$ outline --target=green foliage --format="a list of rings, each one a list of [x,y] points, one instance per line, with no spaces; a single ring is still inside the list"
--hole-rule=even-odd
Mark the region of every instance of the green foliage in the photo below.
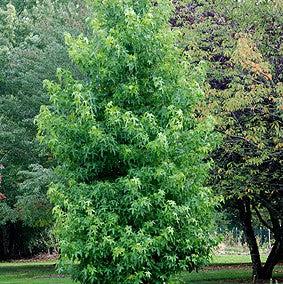
[[[71,1],[67,4],[62,4],[61,1],[44,0],[31,5],[32,1],[21,1],[16,7],[10,3],[5,6],[2,0],[0,7],[0,142],[0,164],[4,165],[5,169],[0,169],[0,174],[4,177],[0,186],[0,191],[6,195],[7,199],[0,204],[1,231],[5,232],[11,223],[19,225],[18,221],[23,222],[31,227],[41,227],[52,222],[49,200],[44,196],[48,188],[41,183],[40,177],[34,177],[33,182],[26,172],[30,169],[31,165],[36,165],[34,175],[44,174],[42,179],[46,178],[44,170],[38,171],[42,166],[49,167],[53,163],[52,158],[41,153],[36,137],[36,128],[34,124],[34,117],[38,114],[40,105],[47,102],[47,96],[43,89],[42,82],[45,78],[54,79],[57,66],[64,66],[75,70],[68,57],[67,49],[64,42],[64,32],[67,31],[75,35],[85,30],[83,18],[87,15],[87,11],[82,4],[78,10],[77,1]],[[0,250],[1,257],[6,254],[1,252],[5,242],[0,239]],[[13,236],[9,236],[12,248],[17,245],[12,244]],[[34,188],[35,180],[40,183]],[[40,192],[35,192],[40,186]],[[25,171],[24,175],[19,173]]]
[[[210,190],[203,186],[210,164],[203,161],[213,145],[211,131],[213,127],[211,120],[205,120],[200,124],[194,119],[192,110],[202,94],[195,74],[175,44],[179,33],[172,31],[168,24],[171,13],[170,1],[156,1],[155,5],[150,0],[132,1],[90,1],[95,14],[90,18],[91,36],[66,37],[70,55],[86,77],[84,81],[76,79],[69,71],[58,70],[58,83],[48,81],[44,82],[49,91],[51,107],[42,107],[37,120],[40,141],[47,145],[58,162],[56,173],[61,177],[61,181],[53,184],[49,193],[55,205],[54,211],[57,219],[57,234],[60,240],[61,259],[64,266],[73,265],[72,277],[82,283],[162,283],[175,272],[186,269],[192,271],[207,262],[211,249],[215,243],[211,230],[211,223],[213,200]]]
[[[22,220],[25,225],[33,227],[42,227],[44,228],[52,225],[53,221],[51,214],[52,207],[46,195],[46,190],[51,181],[54,181],[56,178],[53,173],[51,169],[46,169],[39,165],[32,165],[28,171],[23,171],[19,173],[23,178],[24,181],[20,184],[19,189],[20,194],[17,199],[15,206],[16,209],[19,213],[19,219]]]
[[[209,113],[215,115],[217,122],[217,129],[223,136],[223,144],[214,153],[215,165],[212,180],[219,192],[224,195],[229,211],[243,222],[243,218],[248,218],[246,214],[240,214],[241,203],[248,208],[253,207],[253,212],[263,225],[268,227],[272,230],[276,245],[282,248],[277,250],[283,252],[283,227],[282,194],[279,190],[282,186],[283,146],[282,94],[283,46],[282,38],[283,24],[282,14],[283,10],[282,1],[258,1],[254,0],[240,1],[227,0],[223,1],[216,1],[187,1],[186,5],[179,3],[179,17],[175,17],[175,24],[183,25],[184,33],[183,47],[190,52],[193,61],[206,60],[209,66],[206,90],[206,100],[200,107],[200,111],[205,115]]]
[[[223,3],[223,1],[200,1],[199,5],[194,5],[194,24],[186,26],[186,37],[184,41],[194,60],[206,59],[209,63],[210,68],[208,72],[207,87],[207,99],[201,109],[206,112],[214,113],[218,123],[218,129],[224,136],[223,146],[217,153],[216,159],[220,168],[214,172],[219,178],[219,182],[227,194],[236,196],[276,189],[280,183],[282,160],[282,118],[281,114],[282,102],[282,61],[282,44],[280,36],[282,32],[282,6],[281,1],[260,1],[257,5],[255,0],[237,2],[228,0]],[[188,7],[192,7],[192,2]]]

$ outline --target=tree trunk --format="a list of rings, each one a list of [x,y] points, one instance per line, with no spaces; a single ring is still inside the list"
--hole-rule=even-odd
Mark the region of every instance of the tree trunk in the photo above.
[[[248,245],[250,252],[252,262],[253,272],[253,278],[254,282],[261,280],[270,280],[272,277],[272,275],[275,265],[277,265],[283,257],[283,233],[282,228],[280,223],[277,219],[273,220],[273,225],[276,229],[276,233],[274,234],[275,242],[264,266],[263,266],[261,261],[260,256],[259,250],[254,231],[252,224],[252,216],[250,200],[248,198],[244,198],[238,202],[239,208],[240,218]],[[272,220],[274,216],[271,215]]]
[[[275,234],[275,242],[267,259],[265,264],[263,268],[264,270],[265,278],[263,279],[269,279],[272,277],[272,273],[275,266],[277,264],[282,260],[283,256],[283,234],[282,229],[279,231],[280,232]]]
[[[250,252],[252,263],[253,273],[253,277],[254,281],[261,279],[267,279],[265,278],[264,277],[264,273],[260,256],[259,250],[254,231],[252,224],[252,217],[250,201],[248,198],[244,198],[241,200],[239,200],[239,206],[240,218],[243,228],[246,239]]]
[[[262,279],[269,279],[272,277],[272,273],[274,269],[275,265],[277,265],[283,257],[283,232],[282,221],[280,217],[279,211],[273,209],[273,207],[269,206],[267,208],[268,212],[269,210],[270,219],[272,223],[272,229],[275,241],[271,251],[263,268],[264,274],[264,278]]]
[[[274,245],[263,268],[264,276],[263,274],[264,278],[262,279],[268,279],[272,278],[272,273],[274,268],[276,264],[278,264],[283,255],[283,242],[278,240],[276,240]]]

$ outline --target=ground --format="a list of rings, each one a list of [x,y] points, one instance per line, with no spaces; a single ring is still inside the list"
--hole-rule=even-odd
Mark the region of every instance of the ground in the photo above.
[[[217,256],[213,258],[211,265],[205,268],[198,273],[183,273],[175,277],[171,280],[171,284],[219,284],[251,283],[251,265],[249,256],[241,255],[227,255],[225,256]],[[56,268],[54,262],[50,261],[45,262],[22,262],[0,263],[0,284],[24,284],[22,283],[31,284],[72,284],[74,283],[67,277],[61,275],[56,272]],[[278,283],[283,283],[283,264],[277,266],[275,270],[275,278],[280,280]]]

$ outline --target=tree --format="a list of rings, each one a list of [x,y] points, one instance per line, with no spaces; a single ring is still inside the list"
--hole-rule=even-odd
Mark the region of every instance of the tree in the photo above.
[[[283,81],[282,72],[283,22],[282,16],[283,8],[282,1],[257,1],[253,0],[241,1],[224,0],[226,1],[188,1],[186,5],[178,3],[178,16],[174,20],[175,25],[183,25],[184,37],[184,49],[189,50],[193,61],[197,62],[202,59],[206,60],[209,66],[206,91],[206,101],[199,109],[203,114],[207,113],[214,114],[217,119],[217,129],[223,136],[223,144],[214,153],[215,165],[212,182],[225,197],[225,205],[231,213],[236,213],[243,226],[246,238],[251,254],[254,278],[261,279],[271,279],[273,269],[283,255],[283,235],[282,186],[282,163],[283,159],[282,142],[282,85]],[[254,218],[258,218],[261,223],[272,231],[274,239],[273,247],[265,264],[261,262],[258,245],[256,241],[253,225]]]
[[[54,211],[57,221],[56,231],[60,242],[62,265],[68,267],[72,264],[71,276],[82,283],[162,283],[175,272],[186,269],[191,271],[206,263],[215,241],[211,230],[213,198],[209,189],[204,186],[210,164],[203,161],[212,146],[212,122],[208,120],[197,123],[192,110],[202,93],[196,79],[197,75],[181,56],[181,52],[176,46],[178,32],[171,30],[169,26],[172,4],[166,0],[153,2],[149,0],[129,1],[107,0],[103,1],[91,1],[94,13],[90,20],[92,32],[90,37],[66,38],[70,55],[86,77],[84,81],[75,79],[69,71],[58,70],[58,83],[46,81],[50,96],[50,107],[42,107],[37,120],[40,141],[48,146],[59,165],[55,170],[61,180],[50,187],[50,195],[55,205]]]
[[[40,248],[30,243],[39,243],[39,237],[53,221],[50,217],[51,205],[46,196],[47,186],[46,178],[50,176],[49,172],[41,167],[51,167],[53,159],[41,150],[36,139],[36,128],[34,124],[34,118],[38,113],[41,104],[48,102],[46,93],[43,89],[42,82],[45,78],[53,79],[57,67],[62,66],[75,69],[69,59],[64,40],[64,32],[68,31],[76,35],[85,30],[84,17],[88,14],[82,3],[79,7],[75,0],[66,4],[61,1],[44,0],[40,1],[22,1],[12,4],[4,5],[5,1],[0,2],[0,142],[0,174],[3,178],[0,187],[0,191],[7,197],[0,205],[0,259],[23,256]],[[17,4],[22,4],[20,8]],[[31,173],[27,173],[30,169]]]

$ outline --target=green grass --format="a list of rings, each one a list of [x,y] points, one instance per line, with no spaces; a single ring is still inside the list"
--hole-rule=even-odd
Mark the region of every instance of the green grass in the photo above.
[[[251,283],[251,267],[240,267],[242,268],[235,267],[235,269],[204,270],[197,273],[196,272],[190,273],[184,273],[179,276],[175,278],[174,284],[180,283],[185,284],[206,284],[227,283],[229,280],[229,283]],[[283,266],[278,266],[274,275],[274,279],[283,279]]]
[[[251,272],[252,271],[243,269],[231,270],[226,270],[222,269],[220,270],[208,271],[202,272],[204,271],[189,273],[184,273],[174,279],[175,281],[172,283],[189,284],[187,283],[194,284],[201,284],[208,283],[210,284],[215,283],[219,283],[224,282],[228,280],[230,281],[233,280],[238,280],[242,281],[251,279]]]
[[[217,256],[213,256],[212,260],[212,264],[226,265],[235,264],[246,264],[251,263],[251,260],[250,255],[221,255]],[[264,255],[261,257],[263,262],[265,262],[268,256]]]
[[[31,284],[70,284],[74,282],[67,278],[61,278],[61,276],[56,273],[55,264],[49,263],[0,263],[0,284],[18,284],[22,283]]]
[[[196,272],[190,273],[184,272],[179,276],[174,278],[173,284],[211,284],[238,283],[251,283],[251,260],[249,255],[223,255],[219,256],[214,256],[210,267],[205,268],[197,273]],[[279,265],[275,267],[274,274],[274,279],[283,279],[283,265]],[[262,262],[266,261],[267,256],[262,256]]]
[[[223,256],[217,256],[213,257],[212,262],[213,267],[208,267],[197,273],[196,272],[190,273],[183,273],[172,279],[171,284],[214,284],[221,283],[219,284],[230,283],[250,283],[251,275],[250,256],[240,255],[225,255]],[[38,262],[32,263],[14,262],[12,263],[0,263],[0,284],[24,284],[22,283],[31,284],[75,284],[69,277],[63,278],[56,272],[55,264],[51,262]],[[278,266],[276,269],[275,278],[283,278],[283,266]]]

